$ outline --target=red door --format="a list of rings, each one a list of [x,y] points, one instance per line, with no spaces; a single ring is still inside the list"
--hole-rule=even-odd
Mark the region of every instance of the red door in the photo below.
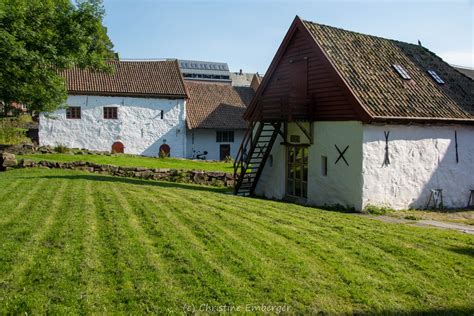
[[[124,146],[122,142],[115,142],[114,144],[113,142],[112,149],[112,153],[124,153]]]

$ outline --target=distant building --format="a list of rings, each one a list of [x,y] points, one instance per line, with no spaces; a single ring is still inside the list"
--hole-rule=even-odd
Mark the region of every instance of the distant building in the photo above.
[[[243,119],[243,114],[250,103],[255,93],[251,87],[235,87],[235,86],[184,80],[189,97],[186,104],[187,130],[187,157],[191,158],[203,153],[207,152],[206,159],[217,160],[223,160],[229,157],[234,158],[236,155],[246,130],[249,124]]]
[[[215,62],[202,61],[190,60],[178,60],[178,64],[184,79],[189,80],[195,80],[211,82],[218,83],[224,83],[231,84],[230,72],[227,63]]]

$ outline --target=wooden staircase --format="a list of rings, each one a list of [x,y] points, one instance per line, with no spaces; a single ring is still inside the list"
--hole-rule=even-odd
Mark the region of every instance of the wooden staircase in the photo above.
[[[281,127],[281,122],[252,122],[249,127],[240,147],[234,163],[234,179],[235,183],[234,190],[234,195],[250,196],[254,194],[254,191],[264,167]]]

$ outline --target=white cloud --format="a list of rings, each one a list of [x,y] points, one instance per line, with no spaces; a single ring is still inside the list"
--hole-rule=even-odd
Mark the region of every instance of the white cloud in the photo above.
[[[459,50],[457,51],[448,51],[440,52],[438,55],[445,61],[451,64],[456,65],[474,68],[474,55],[473,51],[465,50]]]

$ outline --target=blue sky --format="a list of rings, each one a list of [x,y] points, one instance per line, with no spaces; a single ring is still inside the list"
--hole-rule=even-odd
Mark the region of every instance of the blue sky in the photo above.
[[[196,0],[177,0],[173,1],[151,0],[105,0],[106,17],[104,22],[108,29],[108,33],[122,59],[138,59],[175,58],[227,62],[233,72],[242,69],[246,72],[265,72],[293,19],[297,15],[304,19],[359,32],[415,43],[420,39],[423,45],[450,63],[474,68],[473,30],[474,10],[474,0],[416,1],[389,1],[385,0],[373,1],[301,1],[293,0],[279,1],[257,0],[252,1]]]

